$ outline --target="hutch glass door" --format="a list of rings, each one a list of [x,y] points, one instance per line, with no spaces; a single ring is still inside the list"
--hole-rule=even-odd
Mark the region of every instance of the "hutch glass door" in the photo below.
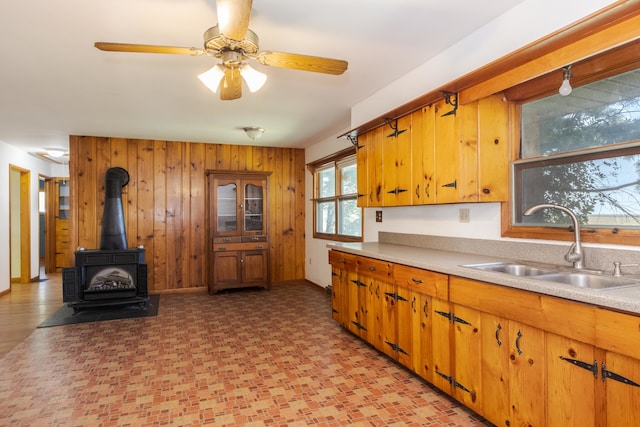
[[[238,231],[237,216],[237,196],[238,190],[236,182],[222,182],[216,187],[217,191],[216,200],[217,204],[216,233],[232,233]]]
[[[244,232],[262,232],[264,228],[263,221],[264,197],[263,195],[264,191],[262,183],[245,183],[244,188]]]

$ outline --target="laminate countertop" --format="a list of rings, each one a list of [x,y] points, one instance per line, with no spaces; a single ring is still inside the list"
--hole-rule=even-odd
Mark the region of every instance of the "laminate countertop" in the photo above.
[[[640,275],[624,275],[623,278],[637,280],[637,285],[619,288],[599,289],[584,288],[579,286],[547,281],[533,278],[535,276],[516,276],[504,273],[481,270],[464,266],[470,264],[506,261],[527,262],[522,260],[457,252],[378,242],[365,242],[363,243],[329,243],[328,248],[353,254],[420,268],[432,271],[538,293],[590,304],[640,315]],[[567,269],[566,266],[557,266],[557,268]]]

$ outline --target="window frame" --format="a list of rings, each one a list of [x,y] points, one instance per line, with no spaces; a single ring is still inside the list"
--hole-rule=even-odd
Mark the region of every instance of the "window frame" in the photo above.
[[[511,141],[516,142],[510,145],[510,190],[508,200],[501,204],[501,233],[502,237],[569,241],[573,241],[573,231],[571,227],[562,228],[557,227],[514,225],[514,212],[516,208],[514,163],[520,160],[521,128],[521,104],[548,96],[556,92],[560,82],[562,70],[557,70],[551,73],[539,77],[504,91],[505,97],[510,101],[509,118],[511,124]],[[639,50],[639,41],[632,42],[582,61],[572,66],[572,85],[576,87],[639,68],[640,60],[637,56],[627,54]],[[640,245],[640,230],[635,230],[612,228],[592,228],[586,225],[582,229],[581,238],[584,242],[623,245]],[[620,149],[621,146],[633,147],[634,141],[609,146],[605,151]]]
[[[354,146],[308,164],[307,167],[312,176],[313,184],[313,198],[309,199],[313,202],[313,238],[343,242],[362,242],[364,231],[364,215],[363,208],[358,207],[361,213],[361,225],[360,236],[351,236],[338,233],[340,229],[339,220],[339,205],[341,201],[348,200],[353,200],[357,202],[358,195],[356,190],[354,194],[345,195],[341,194],[342,177],[341,174],[342,169],[341,165],[352,156],[353,158],[353,164],[357,166],[356,157],[356,147]],[[322,233],[318,232],[316,227],[318,203],[334,201],[335,223],[335,233]],[[320,186],[317,178],[319,171],[332,166],[335,168],[335,189],[334,196],[328,197],[318,197],[320,192]]]

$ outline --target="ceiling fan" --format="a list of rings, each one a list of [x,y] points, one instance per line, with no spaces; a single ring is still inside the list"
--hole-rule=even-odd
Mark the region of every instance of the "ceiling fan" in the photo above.
[[[204,48],[101,42],[96,42],[95,47],[103,51],[175,54],[197,56],[211,56],[221,59],[221,63],[198,76],[203,83],[215,93],[219,88],[221,100],[231,100],[240,98],[242,94],[242,79],[244,78],[250,90],[254,92],[261,88],[267,77],[244,62],[249,59],[253,59],[263,65],[337,75],[342,74],[347,68],[348,62],[341,60],[297,54],[268,51],[259,51],[259,40],[257,35],[249,29],[249,22],[253,0],[216,0],[218,24],[204,32]]]

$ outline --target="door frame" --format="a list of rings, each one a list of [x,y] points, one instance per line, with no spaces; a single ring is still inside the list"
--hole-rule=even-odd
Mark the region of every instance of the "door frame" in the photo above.
[[[18,255],[20,258],[20,274],[18,278],[13,278],[13,271],[10,275],[10,282],[31,283],[31,228],[30,219],[31,215],[30,200],[30,171],[9,163],[9,172],[10,176],[9,183],[10,188],[9,190],[10,198],[9,203],[10,231],[14,223],[12,203],[14,199],[12,180],[12,172],[19,172],[19,203],[18,226],[20,230],[20,246]],[[13,242],[10,243],[10,263],[13,259]]]

